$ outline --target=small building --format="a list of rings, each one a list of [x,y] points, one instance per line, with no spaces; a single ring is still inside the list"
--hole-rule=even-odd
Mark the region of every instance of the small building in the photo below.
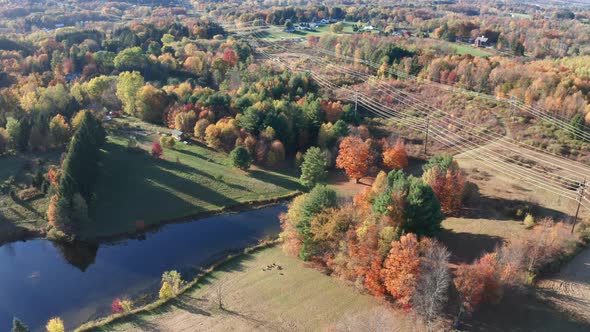
[[[181,141],[184,137],[184,133],[181,131],[177,130],[173,130],[172,133],[172,137],[179,141]]]
[[[480,36],[475,39],[475,44],[474,42],[475,47],[485,47],[488,40],[489,39],[484,36]]]

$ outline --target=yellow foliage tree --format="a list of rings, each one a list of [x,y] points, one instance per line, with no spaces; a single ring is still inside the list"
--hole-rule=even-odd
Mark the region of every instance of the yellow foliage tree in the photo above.
[[[64,332],[65,330],[63,321],[58,317],[57,317],[50,319],[46,325],[46,328],[47,332]]]

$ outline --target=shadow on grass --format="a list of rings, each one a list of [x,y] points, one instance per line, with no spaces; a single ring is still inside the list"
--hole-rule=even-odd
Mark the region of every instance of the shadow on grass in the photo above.
[[[216,206],[237,204],[237,201],[196,181],[191,181],[177,174],[197,175],[213,182],[218,182],[212,175],[192,167],[163,159],[155,160],[147,154],[130,154],[125,147],[112,143],[105,145],[106,154],[102,171],[97,190],[98,203],[93,211],[95,223],[102,223],[102,227],[112,227],[118,229],[102,230],[107,233],[114,231],[132,231],[136,220],[157,221],[186,214],[193,214],[205,210],[202,206],[195,205],[195,201]]]
[[[201,160],[212,163],[218,165],[223,165],[223,164],[216,161],[215,159],[211,158],[205,156],[190,150],[186,149],[175,149],[175,151],[186,155],[201,159]],[[213,154],[216,151],[212,151]]]
[[[181,297],[181,298],[173,300],[170,304],[180,309],[195,315],[210,316],[211,316],[211,313],[200,308],[199,308],[195,305],[185,296]]]
[[[572,317],[554,308],[549,302],[538,297],[533,290],[529,290],[507,289],[504,293],[502,300],[498,304],[492,305],[485,305],[475,312],[472,317],[463,320],[462,330],[473,331],[567,331],[590,331],[590,323],[578,321]]]
[[[500,237],[481,234],[465,233],[457,233],[447,229],[443,229],[437,237],[449,250],[452,254],[450,259],[451,263],[469,263],[482,256],[484,253],[493,251],[497,245],[502,244],[503,239]]]
[[[268,171],[256,170],[249,171],[249,176],[263,182],[267,182],[279,187],[293,191],[298,190],[303,190],[303,187],[295,179],[289,178],[286,176],[280,176],[274,173]]]
[[[523,214],[532,213],[536,218],[545,217],[550,217],[557,221],[563,220],[568,221],[572,217],[562,212],[542,206],[538,203],[520,200],[513,200],[496,197],[489,197],[481,194],[477,185],[471,182],[472,189],[469,197],[466,203],[466,208],[461,211],[457,216],[468,218],[499,219],[497,220],[512,220],[523,219],[524,215],[516,216],[519,209]]]

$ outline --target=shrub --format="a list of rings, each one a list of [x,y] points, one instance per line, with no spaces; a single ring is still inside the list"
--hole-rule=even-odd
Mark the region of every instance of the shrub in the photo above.
[[[159,292],[159,298],[162,299],[168,299],[172,297],[173,293],[171,285],[167,282],[163,282],[163,283]]]
[[[253,160],[250,154],[246,148],[242,146],[238,146],[231,151],[230,155],[231,161],[233,166],[243,170],[247,170],[251,165]]]
[[[156,158],[160,158],[161,157],[163,153],[163,149],[160,143],[156,142],[155,141],[152,145],[151,155]]]
[[[534,218],[532,214],[528,213],[527,213],[524,219],[524,224],[527,229],[530,229],[536,225],[535,219]]]
[[[176,140],[175,138],[168,136],[162,136],[160,139],[160,143],[163,147],[171,149],[175,146]]]
[[[162,278],[162,284],[167,283],[170,285],[173,294],[177,294],[179,292],[182,282],[181,274],[174,270],[170,270],[172,271],[167,271],[163,273]]]
[[[50,319],[46,325],[46,328],[47,332],[64,332],[65,330],[63,321],[60,318],[56,317],[51,319]]]

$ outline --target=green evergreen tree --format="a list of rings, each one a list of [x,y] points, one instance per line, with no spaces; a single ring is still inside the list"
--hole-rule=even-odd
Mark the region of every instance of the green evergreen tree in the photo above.
[[[322,151],[317,147],[310,147],[307,151],[303,156],[303,161],[301,165],[301,170],[300,183],[305,186],[309,188],[313,187],[319,182],[325,179],[327,175],[328,161],[326,153]]]
[[[409,186],[404,208],[404,222],[402,225],[403,230],[409,233],[414,233],[417,235],[434,236],[440,231],[441,227],[440,225],[444,218],[439,202],[434,192],[431,187],[419,178],[409,177]]]
[[[73,204],[73,199],[76,194],[80,194],[86,202],[90,201],[98,174],[98,165],[100,153],[100,147],[105,141],[105,134],[104,129],[99,121],[91,113],[87,112],[84,116],[79,126],[70,143],[66,157],[63,163],[62,173],[58,190],[58,194],[61,200],[72,210]]]
[[[29,328],[21,321],[18,318],[14,317],[13,320],[13,325],[11,331],[12,332],[29,332]]]

